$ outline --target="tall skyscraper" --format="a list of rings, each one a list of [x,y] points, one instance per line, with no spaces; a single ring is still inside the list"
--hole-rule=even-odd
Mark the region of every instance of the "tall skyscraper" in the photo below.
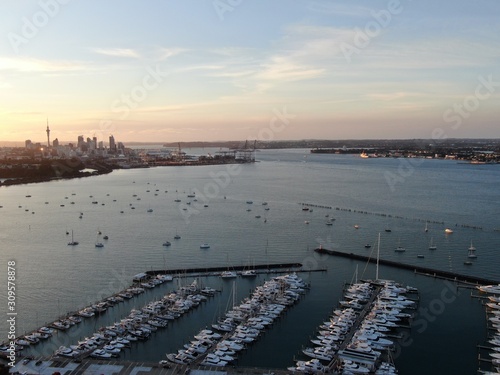
[[[47,145],[49,149],[50,147],[50,131],[48,123],[48,117],[47,119],[47,126],[46,130],[47,136]]]

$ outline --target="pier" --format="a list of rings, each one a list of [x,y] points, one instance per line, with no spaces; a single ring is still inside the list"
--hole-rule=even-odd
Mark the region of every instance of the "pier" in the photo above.
[[[302,267],[302,263],[282,263],[278,264],[268,264],[247,266],[233,266],[229,267],[225,266],[217,267],[193,268],[189,268],[166,270],[154,270],[146,271],[145,274],[151,277],[158,275],[165,275],[163,274],[181,276],[185,274],[190,274],[191,277],[193,274],[197,274],[209,276],[212,275],[216,275],[221,272],[226,271],[229,269],[235,271],[254,270],[256,271],[267,272],[280,269],[284,270],[288,270],[293,269],[297,272]]]
[[[337,370],[339,366],[339,356],[342,351],[346,349],[351,340],[366,316],[371,309],[375,300],[378,296],[381,290],[381,286],[377,286],[370,299],[366,304],[357,318],[351,329],[349,333],[345,338],[342,344],[341,344],[333,357],[332,361],[329,363],[328,367],[332,372]]]
[[[500,281],[473,276],[460,274],[453,272],[440,270],[409,264],[389,260],[379,259],[378,262],[380,265],[384,265],[401,269],[404,269],[412,271],[417,274],[443,279],[451,281],[469,284],[484,285],[498,284]],[[359,260],[376,264],[378,259],[352,253],[346,253],[338,251],[319,248],[314,250],[321,254],[326,254],[355,260]]]

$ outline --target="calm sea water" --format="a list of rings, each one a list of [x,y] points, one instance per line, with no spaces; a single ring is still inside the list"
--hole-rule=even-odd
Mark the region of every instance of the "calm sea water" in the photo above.
[[[106,176],[0,188],[1,279],[6,280],[7,261],[15,259],[17,270],[17,333],[21,334],[114,293],[129,285],[133,275],[150,269],[242,265],[299,261],[310,268],[327,268],[326,272],[301,273],[302,277],[312,285],[308,294],[241,356],[237,365],[279,368],[291,366],[314,333],[341,299],[343,283],[352,281],[356,268],[360,277],[374,278],[374,268],[358,262],[315,254],[313,249],[319,246],[353,253],[370,254],[364,245],[374,243],[381,232],[381,257],[498,280],[500,238],[498,214],[500,205],[500,167],[460,164],[452,161],[393,159],[362,159],[356,156],[314,155],[305,150],[267,150],[257,152],[258,163],[238,166],[174,167],[116,171]],[[396,269],[381,267],[380,276],[418,287],[420,291],[420,312],[398,347],[395,360],[401,374],[473,374],[478,368],[476,345],[486,341],[485,313],[480,300],[470,298],[470,291],[456,288],[445,282]],[[211,324],[225,310],[231,295],[231,284],[214,277],[204,277],[199,282],[223,290],[218,295],[143,344],[137,345],[120,356],[125,359],[151,361],[163,360],[165,353],[176,351],[200,329]],[[113,322],[149,301],[177,288],[178,283],[170,283],[117,306],[103,315],[55,337],[46,345],[37,349],[40,354],[49,354],[60,345],[69,345],[105,325]],[[271,276],[262,274],[254,280],[238,280],[237,295],[240,300]],[[469,266],[463,265],[471,240],[477,248],[478,258]],[[7,317],[7,292],[5,286],[1,291],[0,313]],[[110,237],[103,248],[95,248],[99,230]],[[0,337],[5,338],[8,326],[6,318],[0,320]],[[72,230],[80,245],[74,247],[66,246]],[[301,202],[322,206],[307,212],[301,210]],[[393,252],[398,244],[407,248],[405,253]],[[336,219],[332,226],[325,225],[327,215]],[[206,241],[212,246],[203,251],[198,246]],[[438,248],[434,251],[427,250],[431,239]],[[454,234],[444,235],[445,227],[453,228]],[[186,195],[196,191],[197,203]],[[172,241],[172,247],[162,247],[164,240]],[[194,154],[214,150],[193,150]],[[172,240],[176,232],[182,239]],[[178,282],[191,283],[188,278]]]

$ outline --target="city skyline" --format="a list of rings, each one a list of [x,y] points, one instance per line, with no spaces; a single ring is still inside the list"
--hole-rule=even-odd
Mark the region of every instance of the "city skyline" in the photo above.
[[[49,119],[51,137],[66,143],[85,133],[106,141],[112,133],[124,142],[175,142],[198,141],[327,139],[498,138],[500,75],[500,26],[494,17],[500,12],[500,4],[492,0],[442,2],[399,0],[375,1],[368,4],[344,0],[333,3],[319,0],[295,3],[278,0],[272,2],[235,0],[173,1],[149,6],[128,0],[102,3],[96,1],[41,0],[5,3],[0,19],[0,142],[44,141],[45,121]]]

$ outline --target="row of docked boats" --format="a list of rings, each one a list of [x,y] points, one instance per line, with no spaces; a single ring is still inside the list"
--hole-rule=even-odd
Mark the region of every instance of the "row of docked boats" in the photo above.
[[[339,308],[334,309],[329,320],[320,325],[317,335],[310,341],[314,346],[308,347],[302,350],[302,354],[309,358],[308,360],[297,360],[295,366],[287,368],[290,372],[313,374],[334,371],[340,374],[397,374],[397,370],[389,360],[389,354],[394,348],[393,338],[398,336],[395,331],[404,323],[405,327],[412,315],[404,311],[408,309],[415,308],[416,302],[407,298],[405,294],[416,290],[406,288],[391,281],[367,282],[353,284],[346,289]]]
[[[202,294],[196,280],[190,285],[180,288],[176,291],[167,294],[160,299],[150,302],[140,309],[132,309],[129,315],[114,324],[101,328],[90,337],[87,337],[76,344],[68,347],[63,346],[55,351],[54,355],[72,358],[89,356],[100,359],[107,359],[118,356],[122,349],[129,347],[132,342],[147,340],[157,330],[167,327],[169,320],[175,320],[191,309],[200,305],[203,301],[207,301],[207,296]],[[215,289],[210,289],[215,295]]]
[[[176,353],[167,354],[167,360],[173,363],[185,365],[195,362],[207,366],[223,367],[237,360],[237,353],[256,340],[264,329],[270,326],[287,308],[297,302],[308,286],[294,273],[275,277],[256,288],[251,295],[243,300],[239,305],[235,305],[233,292],[233,306],[221,317],[212,326],[212,330],[202,330],[195,338]]]
[[[477,286],[477,289],[482,292],[488,294],[487,298],[488,300],[485,305],[487,314],[489,332],[488,342],[489,346],[489,350],[488,354],[491,360],[492,368],[490,372],[482,372],[485,374],[496,374],[500,373],[500,284],[496,285],[489,285]]]

